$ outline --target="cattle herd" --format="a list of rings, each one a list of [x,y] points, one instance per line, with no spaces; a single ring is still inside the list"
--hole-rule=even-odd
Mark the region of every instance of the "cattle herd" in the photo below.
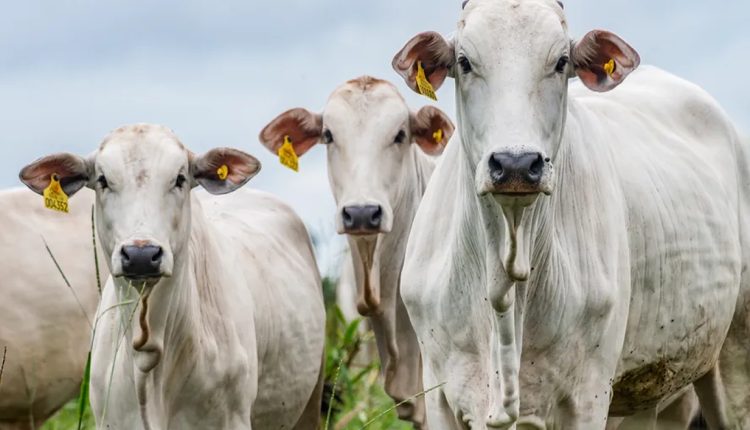
[[[330,188],[337,203],[336,229],[347,237],[351,261],[346,264],[350,302],[374,330],[385,392],[399,403],[397,414],[418,429],[687,429],[699,410],[711,429],[750,429],[750,141],[742,140],[721,107],[700,88],[657,68],[640,66],[639,54],[616,34],[596,29],[575,40],[569,36],[562,4],[553,0],[471,0],[464,2],[456,32],[448,39],[435,32],[418,33],[392,58],[393,69],[412,90],[432,98],[448,77],[455,81],[457,124],[435,106],[412,111],[392,83],[364,75],[336,88],[320,114],[299,107],[283,112],[260,131],[259,141],[289,167],[316,145],[326,146]],[[0,193],[3,211],[0,352],[4,363],[0,380],[0,430],[35,429],[77,394],[90,350],[90,405],[100,429],[316,429],[322,426],[325,312],[320,278],[308,233],[299,217],[275,196],[241,188],[261,170],[258,160],[239,149],[215,148],[201,155],[191,152],[169,128],[139,123],[114,129],[87,157],[62,152],[45,156],[20,169],[20,181],[37,194],[18,189]],[[59,290],[60,266],[69,292]]]

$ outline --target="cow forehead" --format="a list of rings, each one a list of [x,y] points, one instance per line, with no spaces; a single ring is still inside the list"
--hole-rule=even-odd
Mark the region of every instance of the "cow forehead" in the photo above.
[[[188,160],[188,151],[171,130],[163,126],[147,124],[137,124],[118,128],[104,139],[96,155],[97,164],[106,165],[109,170],[118,169],[125,173],[129,171],[142,171],[146,168],[152,174],[164,170],[171,170],[167,173],[171,175],[174,168],[186,164]]]
[[[567,32],[567,24],[562,7],[554,0],[471,0],[462,12],[458,28],[462,30],[479,27],[476,31],[486,32],[491,31],[500,31],[521,37],[531,32],[539,32],[539,23],[548,24],[551,18],[560,23],[563,29]]]
[[[394,85],[387,81],[367,76],[364,76],[359,78],[351,80],[338,87],[329,97],[328,104],[344,104],[358,112],[363,111],[367,111],[378,107],[383,104],[399,103],[406,106],[405,101]]]

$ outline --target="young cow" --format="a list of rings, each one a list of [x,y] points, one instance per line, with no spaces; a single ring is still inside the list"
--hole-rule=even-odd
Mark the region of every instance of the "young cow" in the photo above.
[[[696,86],[655,68],[640,68],[638,53],[615,34],[599,29],[571,42],[561,4],[553,0],[468,0],[451,41],[433,32],[417,34],[395,57],[392,65],[412,89],[438,88],[449,75],[455,79],[459,138],[451,142],[432,178],[416,216],[407,247],[400,291],[422,346],[425,385],[446,384],[428,395],[428,423],[434,428],[604,429],[608,416],[624,416],[647,410],[653,411],[693,382],[712,428],[750,428],[750,342],[750,277],[746,272],[749,260],[750,162],[730,120],[714,100]]]
[[[338,233],[348,235],[358,293],[358,311],[371,319],[384,372],[386,392],[398,402],[422,391],[420,352],[416,338],[399,293],[399,282],[406,244],[412,221],[434,166],[435,155],[440,154],[454,130],[452,122],[442,111],[429,105],[412,113],[396,88],[389,82],[365,76],[344,83],[334,91],[320,115],[298,108],[284,112],[266,126],[260,134],[260,141],[275,154],[288,137],[298,155],[302,155],[318,142],[327,147],[329,180],[337,205],[336,225]],[[420,398],[415,402],[407,403],[398,408],[399,418],[411,420],[418,428],[424,421],[424,401]]]
[[[324,314],[319,276],[306,229],[295,214],[272,196],[256,192],[238,191],[233,196],[196,198],[190,190],[199,184],[212,195],[236,191],[260,170],[258,160],[236,149],[218,148],[198,157],[186,149],[169,129],[159,126],[141,124],[119,128],[106,138],[95,153],[87,158],[60,153],[40,159],[21,170],[21,181],[38,193],[48,186],[52,174],[58,175],[64,191],[70,196],[85,185],[96,190],[97,234],[107,255],[112,275],[104,290],[95,330],[91,377],[91,400],[98,427],[109,429],[315,429],[319,421]]]

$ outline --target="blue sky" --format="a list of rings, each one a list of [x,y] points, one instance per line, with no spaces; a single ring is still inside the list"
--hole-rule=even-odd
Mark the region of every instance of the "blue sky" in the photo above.
[[[232,146],[248,151],[263,161],[263,169],[251,186],[273,192],[292,205],[309,224],[331,235],[334,207],[327,180],[324,149],[318,147],[300,159],[300,174],[283,168],[257,141],[258,131],[279,112],[299,105],[319,112],[329,94],[340,82],[367,73],[397,83],[414,109],[431,102],[412,94],[389,67],[392,56],[413,35],[422,30],[453,31],[462,0],[382,0],[366,2],[356,0],[174,1],[117,0],[113,1],[0,1],[0,141],[4,154],[0,159],[0,187],[18,186],[17,171],[26,163],[50,152],[67,151],[87,155],[110,130],[133,121],[159,123],[172,127],[187,146],[198,153],[215,146]],[[573,37],[598,27],[617,32],[639,51],[644,64],[654,64],[697,83],[716,97],[745,134],[750,133],[750,32],[746,23],[750,8],[748,0],[697,1],[633,0],[567,0],[565,8]],[[453,96],[450,82],[440,92],[438,106],[453,116]]]

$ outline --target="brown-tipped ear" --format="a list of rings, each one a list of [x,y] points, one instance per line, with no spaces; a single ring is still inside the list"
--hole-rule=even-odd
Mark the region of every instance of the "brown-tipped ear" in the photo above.
[[[281,114],[269,123],[260,133],[259,138],[260,142],[274,154],[278,154],[279,149],[284,142],[286,136],[288,135],[297,156],[301,156],[320,140],[322,132],[322,116],[319,114],[314,114],[303,108],[296,108],[287,111]]]
[[[58,153],[41,158],[26,166],[19,172],[19,179],[29,188],[42,196],[44,191],[50,184],[52,175],[58,175],[61,186],[66,195],[71,196],[85,186],[89,184],[92,170],[90,163],[85,159],[77,155],[66,153]]]
[[[224,194],[232,192],[241,187],[260,171],[261,164],[256,158],[239,150],[230,148],[215,148],[202,155],[191,157],[191,174],[194,181],[212,194]]]
[[[628,44],[618,36],[610,32],[602,30],[595,30],[586,34],[581,40],[574,44],[572,52],[572,59],[576,74],[589,89],[599,92],[609,91],[622,83],[627,76],[639,66],[640,60],[639,54]]]
[[[415,92],[420,93],[416,80],[419,62],[421,63],[427,79],[436,91],[443,83],[455,61],[454,48],[443,36],[436,32],[424,32],[416,35],[395,55],[392,61],[392,66],[397,73],[402,76],[407,85]]]
[[[430,155],[437,155],[441,154],[451,137],[455,129],[454,125],[450,118],[441,110],[433,106],[424,106],[416,113],[411,115],[410,124],[412,136],[416,144],[426,153]]]

